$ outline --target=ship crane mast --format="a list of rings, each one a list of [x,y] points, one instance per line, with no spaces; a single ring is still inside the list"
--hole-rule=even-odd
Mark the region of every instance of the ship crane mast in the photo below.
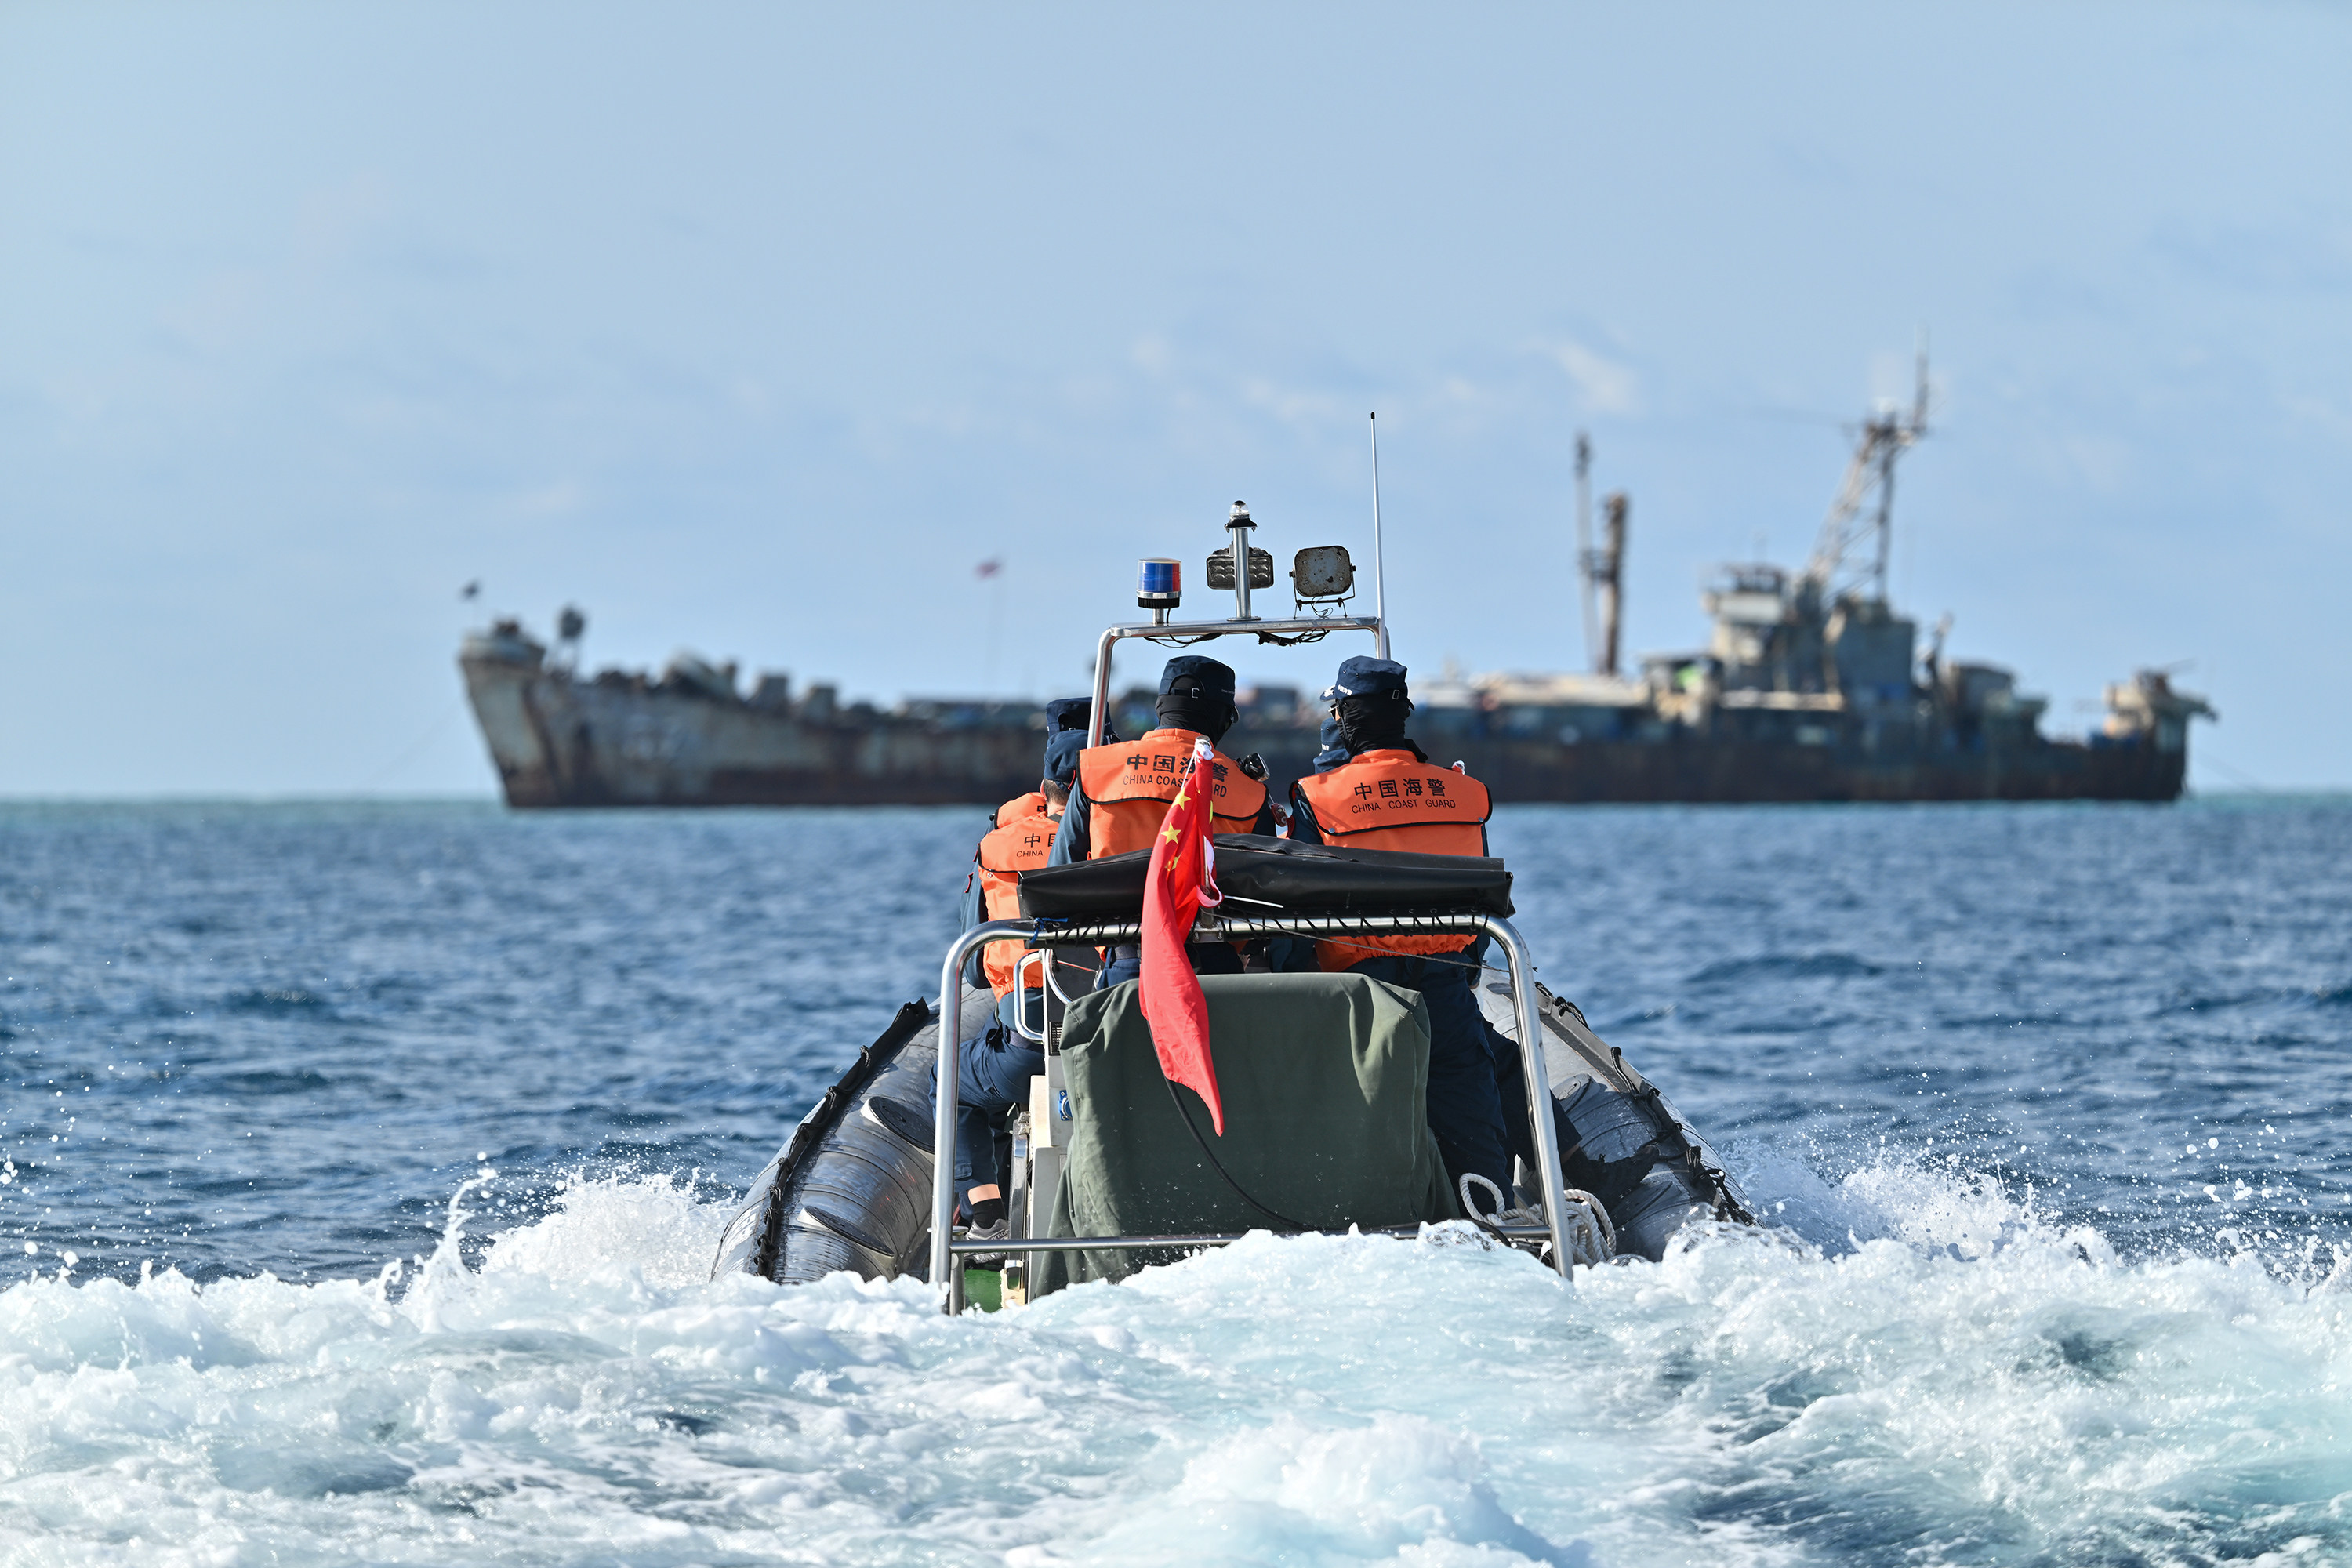
[[[1843,480],[1801,580],[1813,585],[1826,605],[1865,588],[1869,601],[1886,604],[1894,471],[1896,458],[1927,431],[1928,384],[1927,354],[1924,345],[1917,353],[1916,398],[1909,413],[1890,406],[1864,422]]]
[[[1588,665],[1595,661],[1594,633],[1596,618],[1593,564],[1594,556],[1591,545],[1590,472],[1591,447],[1587,433],[1578,432],[1575,451],[1575,504],[1576,555],[1581,587],[1581,623]]]
[[[1618,676],[1622,615],[1622,575],[1627,528],[1628,498],[1622,490],[1604,497],[1603,544],[1596,550],[1592,545],[1590,477],[1591,448],[1587,435],[1578,433],[1575,462],[1577,558],[1582,593],[1582,614],[1587,658],[1596,675]]]

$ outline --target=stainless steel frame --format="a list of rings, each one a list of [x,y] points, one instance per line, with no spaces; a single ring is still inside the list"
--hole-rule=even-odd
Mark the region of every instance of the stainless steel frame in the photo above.
[[[1129,639],[1164,637],[1171,635],[1203,640],[1225,636],[1271,633],[1281,636],[1347,630],[1366,631],[1374,635],[1377,657],[1387,658],[1389,644],[1384,620],[1379,616],[1232,619],[1216,621],[1127,624],[1107,627],[1099,637],[1094,668],[1094,681],[1087,744],[1094,747],[1102,744],[1107,721],[1111,655],[1118,642]]]
[[[1245,1233],[1187,1235],[1003,1239],[984,1241],[960,1240],[951,1243],[950,1252],[956,1256],[1013,1254],[1039,1254],[1056,1251],[1127,1250],[1223,1247],[1245,1240]],[[1480,1228],[1513,1240],[1546,1240],[1552,1235],[1548,1227],[1529,1226],[1492,1226]],[[1403,1237],[1418,1236],[1420,1227],[1378,1227],[1361,1234]]]
[[[1489,914],[1453,916],[1230,916],[1197,921],[1192,941],[1234,940],[1279,935],[1340,937],[1358,934],[1483,933],[1493,939],[1507,957],[1517,1018],[1523,1075],[1528,1089],[1533,1141],[1555,1265],[1565,1280],[1572,1279],[1572,1259],[1565,1231],[1565,1183],[1549,1099],[1543,1031],[1537,1007],[1534,962],[1525,941],[1508,921]],[[933,1205],[929,1273],[945,1311],[952,1311],[962,1292],[952,1226],[955,1203],[953,1164],[963,993],[961,972],[971,953],[992,940],[1021,939],[1043,947],[1117,945],[1139,940],[1139,924],[1134,921],[1068,923],[1013,920],[985,922],[962,933],[950,944],[941,967],[939,1067],[935,1099]],[[1053,1246],[989,1244],[990,1251],[1087,1250],[1115,1242],[1121,1246],[1208,1246],[1219,1242],[1173,1237],[1053,1238]]]
[[[1025,994],[1022,978],[1024,969],[1034,961],[1041,973],[1053,965],[1053,955],[1049,950],[1035,949],[1024,952],[1016,960],[1013,975],[1014,1002],[1013,1026],[1019,1037],[1042,1045],[1046,1042],[1047,1035],[1044,1026],[1033,1031],[1026,1025],[1026,1005],[1020,999]],[[1041,1003],[1041,1014],[1045,1011]]]

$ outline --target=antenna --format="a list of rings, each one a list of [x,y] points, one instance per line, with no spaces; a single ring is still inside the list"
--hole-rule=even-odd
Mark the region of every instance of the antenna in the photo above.
[[[1928,333],[1923,327],[1918,333],[1916,347],[1916,381],[1912,425],[1917,430],[1925,432],[1929,404]]]
[[[1591,666],[1594,658],[1595,596],[1593,580],[1593,557],[1591,536],[1591,499],[1589,479],[1591,448],[1588,435],[1579,430],[1575,448],[1575,517],[1577,560],[1581,585],[1581,620],[1587,666]]]
[[[1372,471],[1373,521],[1373,561],[1375,595],[1376,657],[1385,659],[1391,656],[1385,613],[1383,562],[1377,443],[1377,416],[1375,411],[1369,415]]]

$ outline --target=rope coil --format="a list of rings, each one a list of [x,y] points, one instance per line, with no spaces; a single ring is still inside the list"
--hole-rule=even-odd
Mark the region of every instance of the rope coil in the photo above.
[[[1617,1255],[1616,1234],[1603,1204],[1590,1193],[1568,1187],[1563,1192],[1567,1205],[1562,1226],[1573,1265],[1590,1268],[1608,1262]],[[1549,1223],[1539,1207],[1507,1207],[1505,1193],[1490,1179],[1472,1172],[1459,1177],[1458,1191],[1465,1215],[1475,1225],[1506,1246],[1515,1245],[1499,1228],[1506,1225],[1542,1226]],[[1492,1206],[1482,1214],[1472,1194],[1473,1183],[1492,1194]],[[1549,1255],[1551,1244],[1545,1241],[1538,1249],[1538,1257]]]

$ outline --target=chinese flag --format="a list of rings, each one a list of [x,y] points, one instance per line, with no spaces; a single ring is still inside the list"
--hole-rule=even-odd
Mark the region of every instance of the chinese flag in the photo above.
[[[1141,920],[1139,1000],[1164,1074],[1171,1081],[1192,1089],[1207,1103],[1216,1132],[1223,1136],[1222,1107],[1211,1054],[1205,1001],[1186,950],[1197,910],[1222,901],[1214,885],[1211,834],[1213,751],[1206,738],[1197,740],[1191,769],[1168,810],[1150,861]]]

